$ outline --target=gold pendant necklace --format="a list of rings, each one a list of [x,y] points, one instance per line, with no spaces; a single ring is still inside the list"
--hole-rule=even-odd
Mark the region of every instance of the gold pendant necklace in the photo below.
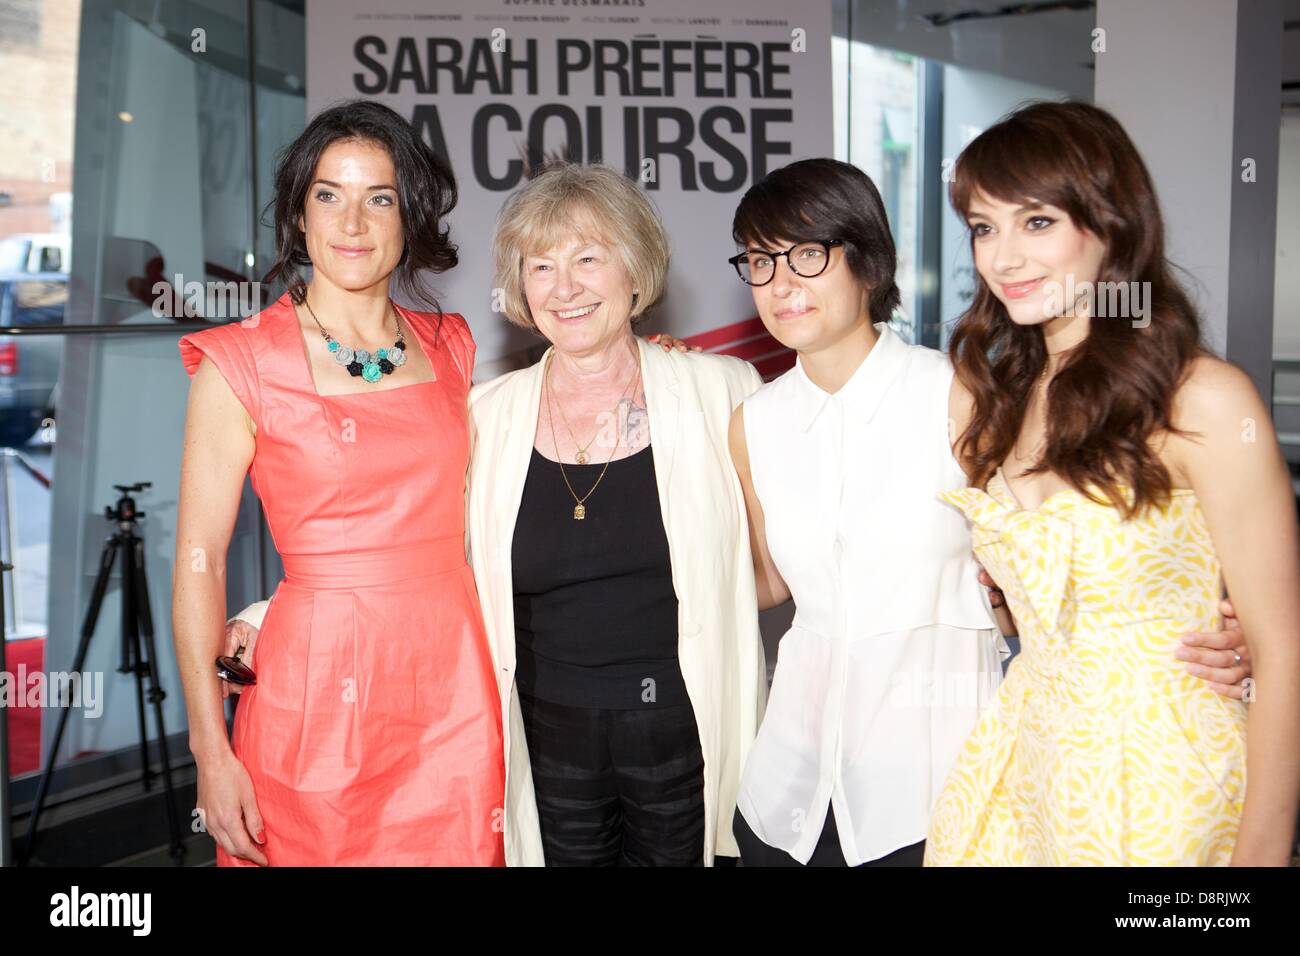
[[[585,502],[594,492],[603,479],[613,458],[621,444],[621,430],[616,430],[616,443],[599,476],[589,491],[580,498],[573,489],[566,472],[558,448],[558,443],[554,426],[554,415],[549,374],[554,352],[547,356],[543,385],[547,398],[548,415],[557,464],[559,465],[565,485],[575,502],[573,513],[573,520],[585,520],[586,513]],[[635,373],[628,387],[632,387],[640,377],[640,365],[638,360]],[[580,450],[577,464],[585,464],[585,453]],[[624,397],[628,389],[624,388]]]

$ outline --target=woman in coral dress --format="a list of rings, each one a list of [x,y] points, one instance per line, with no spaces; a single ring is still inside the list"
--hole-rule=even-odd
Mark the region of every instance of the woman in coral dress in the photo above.
[[[1117,865],[1287,865],[1300,795],[1300,563],[1293,492],[1265,405],[1246,374],[1203,347],[1195,310],[1170,273],[1153,184],[1131,140],[1113,116],[1088,104],[1039,103],[1021,109],[974,139],[959,158],[952,202],[969,224],[978,290],[949,342],[957,372],[970,400],[956,426],[972,486],[940,495],[970,518],[975,553],[1003,589],[1020,628],[1022,651],[962,751],[932,813],[926,864]],[[1171,662],[1169,650],[1184,631],[1212,631],[1225,580],[1247,637],[1255,686],[1239,700],[1222,696]]]
[[[470,448],[467,407],[475,345],[461,316],[399,309],[389,301],[389,282],[455,264],[455,249],[435,226],[455,202],[451,174],[398,115],[375,103],[348,103],[320,114],[288,151],[277,174],[277,222],[282,255],[277,267],[291,292],[246,321],[185,336],[179,344],[186,369],[193,377],[183,465],[174,606],[176,638],[199,777],[198,805],[222,865],[502,865],[504,768],[496,685],[464,538],[465,480]],[[229,744],[213,662],[224,642],[224,575],[221,570],[244,474],[249,470],[286,572],[271,601],[253,664],[258,682],[244,691]],[[303,283],[293,266],[307,258],[314,268],[312,283]]]

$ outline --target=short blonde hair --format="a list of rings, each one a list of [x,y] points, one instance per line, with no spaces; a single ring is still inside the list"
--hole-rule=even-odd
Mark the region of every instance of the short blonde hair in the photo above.
[[[536,330],[523,288],[522,264],[526,256],[544,253],[572,235],[603,243],[617,250],[637,292],[630,315],[634,323],[664,295],[670,255],[667,236],[655,207],[635,183],[608,166],[562,162],[550,164],[505,203],[499,215],[493,240],[496,288],[502,292],[504,313],[512,323]]]

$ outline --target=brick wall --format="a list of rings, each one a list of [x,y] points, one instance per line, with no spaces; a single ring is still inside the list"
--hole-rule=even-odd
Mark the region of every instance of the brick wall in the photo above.
[[[11,204],[0,206],[0,237],[17,232],[51,231],[47,200],[53,193],[71,191],[77,55],[81,0],[0,0],[0,192],[11,194]]]

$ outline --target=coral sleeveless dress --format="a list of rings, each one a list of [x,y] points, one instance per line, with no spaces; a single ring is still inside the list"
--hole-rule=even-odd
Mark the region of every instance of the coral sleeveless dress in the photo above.
[[[257,426],[251,476],[286,571],[267,610],[253,659],[258,684],[242,691],[231,744],[252,779],[267,841],[260,847],[271,865],[503,865],[504,762],[497,690],[472,572],[466,561],[464,530],[466,473],[470,449],[466,407],[475,346],[462,317],[400,310],[409,346],[423,348],[437,380],[359,394],[321,396],[316,392],[295,310],[287,295],[246,321],[185,335],[178,344],[191,377],[206,355],[219,369]],[[231,857],[218,847],[218,865],[254,865]]]
[[[1227,865],[1234,849],[1246,782],[1246,708],[1242,702],[1221,697],[1185,671],[1172,652],[1181,633],[1215,630],[1221,571],[1201,508],[1191,489],[1174,489],[1168,503],[1125,522],[1113,505],[1094,502],[1072,489],[1056,492],[1035,510],[1020,509],[999,470],[985,492],[971,487],[939,495],[969,516],[976,554],[1003,590],[1020,628],[1022,653],[1014,659],[993,703],[968,739],[932,813],[925,865]]]

